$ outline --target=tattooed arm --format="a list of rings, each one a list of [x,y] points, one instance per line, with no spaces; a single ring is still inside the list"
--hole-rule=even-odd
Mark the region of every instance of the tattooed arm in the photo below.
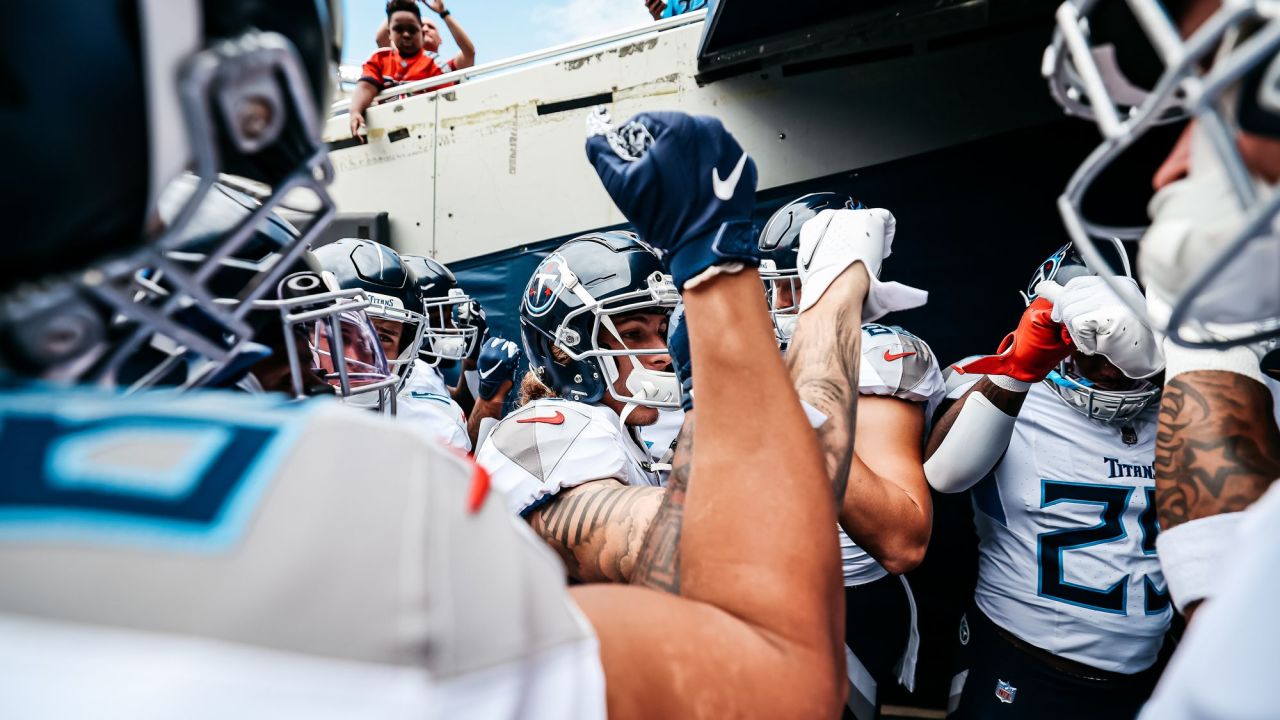
[[[631,583],[676,595],[680,594],[680,566],[679,547],[685,500],[692,458],[695,410],[690,410],[686,415],[676,443],[672,470],[665,493],[642,546],[631,577]]]
[[[585,582],[626,582],[630,577],[647,530],[656,513],[663,494],[661,488],[628,486],[611,479],[586,483],[559,493],[553,501],[531,515],[530,525],[562,558],[572,578]]]
[[[1160,406],[1155,463],[1160,527],[1166,531],[1187,521],[1244,509],[1254,502],[1280,474],[1280,436],[1274,420],[1271,395],[1265,385],[1237,373],[1217,371],[1201,371],[1178,374],[1165,386]]]

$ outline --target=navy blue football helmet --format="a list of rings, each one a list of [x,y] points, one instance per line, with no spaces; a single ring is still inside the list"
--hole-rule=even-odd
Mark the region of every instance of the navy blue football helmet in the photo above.
[[[1072,358],[1068,356],[1043,381],[1069,406],[1089,418],[1109,423],[1124,423],[1138,416],[1160,398],[1161,386],[1147,380],[1133,380],[1131,388],[1124,390],[1104,390],[1097,387],[1090,380],[1079,373]],[[1073,278],[1098,274],[1087,263],[1073,243],[1068,242],[1041,263],[1031,277],[1026,291],[1019,291],[1027,305],[1038,298],[1035,288],[1039,283],[1051,280],[1065,286]],[[1118,276],[1132,278],[1132,271],[1126,250],[1119,239],[1110,238],[1095,244],[1111,273]]]
[[[770,315],[774,325],[776,338],[780,347],[785,347],[789,342],[797,321],[800,297],[800,286],[798,270],[798,254],[800,230],[803,224],[823,210],[832,209],[861,209],[865,207],[861,202],[847,195],[829,192],[820,192],[805,195],[783,206],[770,217],[760,234],[758,242],[761,253],[760,275],[765,284]]]
[[[397,380],[396,392],[402,388],[412,370],[422,340],[425,327],[422,302],[415,276],[397,253],[389,247],[366,239],[346,238],[318,247],[314,252],[326,272],[330,274],[338,287],[345,290],[357,290],[370,302],[365,311],[373,322],[387,358],[388,367]]]
[[[415,276],[426,322],[419,354],[424,361],[433,366],[442,365],[449,366],[469,356],[475,350],[479,337],[479,327],[474,321],[474,302],[459,285],[453,272],[439,261],[424,256],[402,255],[403,260]]]
[[[34,129],[65,140],[55,147],[39,143],[15,143],[0,168],[0,181],[13,208],[10,234],[39,241],[0,243],[0,364],[25,376],[137,389],[173,377],[172,367],[140,367],[141,360],[171,364],[173,352],[148,353],[160,343],[180,350],[189,373],[181,383],[194,388],[217,383],[254,351],[250,313],[280,282],[336,210],[323,187],[333,174],[320,133],[340,49],[341,24],[336,1],[204,0],[185,4],[142,2],[75,3],[76,22],[64,28],[68,45],[85,51],[47,59],[39,73],[9,78],[12,98],[0,122],[10,137]],[[239,177],[261,202],[217,238],[216,258],[241,253],[288,195],[290,207],[303,209],[312,219],[277,252],[280,259],[227,303],[216,302],[210,271],[180,266],[166,254],[182,242],[194,217],[222,180]],[[40,37],[66,8],[23,3],[6,11],[6,41],[15,58],[43,54]],[[162,196],[189,171],[196,177],[194,189],[172,213],[161,207]],[[165,294],[138,292],[138,275],[163,271]],[[77,86],[77,110],[67,113],[65,103],[42,88]],[[104,182],[99,168],[111,168],[111,181]]]
[[[333,392],[331,386],[305,382],[304,371],[319,370],[320,355],[312,347],[317,336],[328,338],[341,334],[353,339],[348,344],[349,362],[340,351],[329,364],[338,382],[334,385],[345,397],[352,394],[351,381],[368,380],[364,372],[375,371],[383,381],[388,377],[385,359],[363,309],[369,304],[358,290],[341,290],[323,273],[319,260],[306,250],[288,264],[282,257],[298,241],[299,231],[280,215],[271,212],[246,240],[227,254],[218,252],[224,236],[260,206],[252,197],[220,183],[204,199],[164,256],[173,265],[144,269],[135,274],[139,305],[161,305],[175,294],[167,269],[172,266],[193,274],[203,272],[214,306],[237,310],[243,298],[268,277],[281,278],[251,303],[246,319],[251,326],[254,342],[245,344],[233,363],[222,365],[209,362],[209,353],[198,352],[200,342],[220,348],[228,343],[200,305],[190,305],[181,316],[186,331],[182,336],[156,335],[135,353],[128,365],[137,370],[138,377],[121,374],[128,388],[157,384],[187,387],[197,384],[289,391],[298,399],[324,391]],[[284,352],[292,387],[262,387],[246,374],[255,364],[273,352]],[[173,182],[161,197],[159,207],[161,218],[172,217],[187,201],[199,182],[192,176]],[[358,345],[373,348],[369,358],[358,354]]]
[[[655,253],[631,233],[614,231],[584,235],[566,242],[545,258],[533,274],[525,290],[519,313],[522,335],[529,364],[540,380],[564,398],[587,403],[599,402],[606,392],[623,403],[662,408],[680,407],[680,388],[674,373],[649,370],[634,359],[640,356],[667,353],[666,347],[617,350],[603,349],[598,341],[601,331],[618,335],[611,317],[644,310],[669,314],[679,301],[678,293]],[[618,376],[617,357],[627,357],[634,366],[626,384],[630,394],[620,394],[612,387]]]

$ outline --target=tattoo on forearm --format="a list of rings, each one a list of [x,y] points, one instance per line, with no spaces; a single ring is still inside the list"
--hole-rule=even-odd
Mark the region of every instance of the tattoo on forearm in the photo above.
[[[661,491],[655,488],[628,487],[614,480],[588,483],[568,491],[532,518],[532,526],[564,560],[572,577],[587,582],[625,582],[630,576],[646,530],[655,511]]]
[[[632,583],[677,595],[680,593],[680,542],[685,498],[688,485],[692,460],[694,420],[690,415],[680,432],[673,461],[674,466],[661,504],[647,534],[631,578]]]
[[[1235,373],[1210,371],[1180,375],[1169,381],[1164,390],[1159,411],[1155,460],[1158,514],[1161,528],[1166,530],[1184,522],[1217,514],[1242,510],[1254,502],[1280,474],[1280,435],[1273,418],[1271,393],[1260,383]]]
[[[853,455],[861,329],[858,314],[848,307],[841,307],[834,312],[818,314],[811,313],[802,318],[787,352],[787,364],[797,392],[800,398],[827,416],[827,421],[816,431],[838,504],[842,501],[846,490]]]

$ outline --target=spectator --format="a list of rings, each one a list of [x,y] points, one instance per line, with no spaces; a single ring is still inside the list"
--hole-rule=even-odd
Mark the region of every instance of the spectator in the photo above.
[[[360,129],[366,126],[365,112],[379,92],[394,84],[430,78],[450,71],[469,67],[474,64],[474,47],[469,38],[456,22],[451,19],[451,12],[444,7],[443,0],[425,3],[444,19],[460,49],[459,54],[441,66],[430,50],[439,48],[439,34],[432,23],[430,31],[424,29],[420,11],[414,0],[390,0],[387,5],[387,26],[391,42],[391,47],[380,47],[364,64],[362,73],[352,97],[350,112],[350,126],[353,137],[360,137]],[[429,37],[434,43],[434,49],[429,44]]]
[[[705,9],[707,5],[707,0],[674,0],[670,3],[663,0],[645,0],[646,7],[654,20],[671,17],[689,12]]]

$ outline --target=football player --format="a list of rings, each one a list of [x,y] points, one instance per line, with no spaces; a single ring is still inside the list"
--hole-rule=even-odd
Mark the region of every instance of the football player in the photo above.
[[[923,446],[927,424],[944,393],[944,383],[936,360],[927,343],[899,327],[868,323],[862,326],[858,413],[853,458],[840,508],[840,540],[846,600],[846,644],[850,651],[850,678],[856,693],[850,696],[849,709],[857,717],[870,717],[877,706],[877,688],[898,682],[912,690],[918,638],[911,590],[902,574],[916,567],[923,557],[931,531],[932,505],[923,469]],[[786,350],[796,329],[802,296],[797,259],[802,226],[826,209],[863,209],[863,204],[846,195],[825,192],[806,195],[780,208],[765,225],[760,236],[762,270],[770,312],[779,346]]]
[[[426,324],[419,355],[406,389],[415,396],[449,400],[449,404],[464,411],[466,433],[472,446],[476,446],[481,426],[487,420],[495,421],[502,417],[503,401],[511,388],[520,357],[517,346],[510,341],[487,337],[487,325],[480,305],[463,291],[452,272],[443,264],[431,258],[407,255],[402,257],[416,278]],[[450,388],[439,368],[456,366],[460,361],[463,365],[457,386]]]
[[[1280,177],[1280,120],[1274,82],[1280,49],[1280,17],[1273,6],[1259,2],[1219,3],[1203,0],[1161,4],[1149,0],[1130,4],[1142,21],[1137,27],[1160,49],[1159,75],[1148,91],[1117,96],[1113,84],[1099,82],[1097,55],[1106,52],[1085,31],[1096,10],[1093,3],[1067,3],[1058,13],[1058,29],[1043,65],[1056,97],[1071,113],[1091,118],[1106,128],[1106,142],[1080,167],[1059,204],[1071,232],[1083,249],[1092,246],[1098,228],[1080,211],[1080,200],[1098,174],[1152,127],[1170,120],[1191,119],[1175,148],[1154,175],[1149,227],[1127,228],[1128,237],[1140,237],[1139,270],[1147,288],[1146,305],[1155,326],[1170,335],[1163,345],[1168,362],[1156,458],[1160,535],[1158,549],[1174,604],[1191,618],[1190,627],[1143,717],[1261,717],[1272,713],[1279,699],[1272,677],[1280,627],[1274,609],[1278,506],[1272,484],[1280,474],[1280,434],[1275,423],[1274,381],[1280,361],[1276,340],[1280,327],[1280,245],[1275,186]],[[1122,79],[1122,68],[1113,68],[1107,76]]]
[[[1036,270],[1024,295],[1028,304],[1016,330],[1005,338],[997,355],[962,361],[950,370],[973,378],[968,391],[944,414],[931,434],[925,468],[930,486],[944,493],[971,489],[979,538],[979,571],[974,603],[962,619],[960,668],[952,684],[952,716],[985,717],[998,712],[1018,717],[1132,717],[1155,683],[1153,667],[1173,614],[1155,551],[1154,460],[1156,385],[1147,380],[1163,366],[1155,337],[1067,243]],[[1116,241],[1111,247],[1114,266],[1128,269],[1124,248]],[[1127,292],[1140,292],[1130,277]]]
[[[323,220],[334,212],[319,180],[328,175],[318,121],[338,56],[335,9],[311,2],[212,0],[197,8],[177,3],[79,3],[67,47],[94,49],[91,58],[59,53],[23,83],[4,120],[48,129],[67,144],[19,143],[0,173],[27,212],[14,217],[14,232],[40,242],[0,244],[0,353],[7,376],[0,394],[0,440],[7,466],[0,488],[0,686],[7,712],[23,717],[323,716],[642,717],[687,715],[710,708],[731,716],[831,716],[841,703],[843,666],[829,639],[840,630],[835,546],[824,529],[836,517],[815,440],[772,345],[756,275],[746,270],[748,242],[720,243],[750,217],[755,175],[718,194],[675,186],[671,179],[711,174],[746,156],[718,123],[676,115],[650,119],[652,157],[604,181],[667,253],[665,261],[687,287],[693,356],[715,372],[698,371],[703,431],[694,457],[683,551],[688,571],[682,598],[623,586],[565,590],[557,563],[486,489],[486,476],[405,425],[320,400],[282,405],[277,398],[211,391],[156,395],[32,382],[33,377],[114,386],[119,368],[145,340],[161,335],[209,363],[201,375],[216,376],[254,344],[243,317],[277,285],[322,222],[280,251],[279,268],[239,294],[234,308],[213,301],[207,282],[214,256],[237,250],[287,194],[313,192]],[[167,263],[162,253],[222,172],[251,179],[271,192],[194,273]],[[830,278],[826,305],[857,311],[872,284],[858,256],[827,252],[817,264]],[[26,3],[7,16],[12,51],[31,56],[67,8]],[[153,219],[156,195],[190,162],[199,171],[197,191],[167,229]],[[165,266],[163,299],[138,296],[137,273]],[[36,86],[48,81],[84,88],[78,113]],[[633,205],[646,197],[698,208],[697,219]],[[757,482],[749,469],[786,451],[794,460]],[[112,183],[101,183],[91,162],[112,169]],[[766,400],[739,392],[749,381]]]
[[[667,321],[679,297],[656,254],[628,232],[588,234],[568,241],[545,258],[530,278],[519,310],[522,334],[531,369],[521,385],[526,401],[494,428],[476,456],[515,510],[558,551],[576,579],[625,581],[648,524],[663,495],[648,451],[636,429],[657,421],[659,407],[679,408],[680,390],[666,349]],[[616,522],[606,513],[600,529],[634,538],[633,544],[592,540],[589,528],[570,535],[563,517],[572,506],[597,504],[615,493],[626,499],[616,509]],[[623,553],[601,556],[601,543]],[[621,493],[627,486],[643,490]]]

